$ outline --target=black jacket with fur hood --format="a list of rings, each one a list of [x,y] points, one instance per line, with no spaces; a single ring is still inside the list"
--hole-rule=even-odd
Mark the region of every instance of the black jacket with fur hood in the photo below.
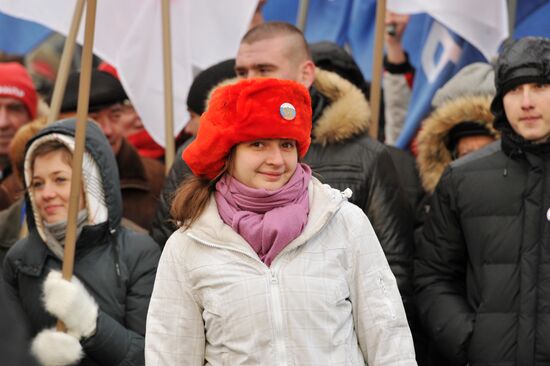
[[[116,162],[109,144],[99,128],[94,123],[88,123],[86,135],[86,150],[99,169],[96,182],[102,182],[102,187],[85,184],[86,203],[89,214],[88,224],[83,227],[76,244],[74,275],[82,282],[99,306],[96,334],[80,341],[85,355],[78,365],[144,365],[144,340],[146,316],[160,254],[158,246],[147,236],[130,231],[120,226],[122,214],[122,202]],[[43,283],[50,270],[60,270],[62,263],[45,244],[43,225],[33,206],[31,196],[27,194],[27,215],[29,235],[15,244],[7,253],[3,273],[9,297],[25,316],[30,335],[34,336],[43,329],[54,327],[56,320],[45,309],[41,299]],[[38,133],[28,144],[27,148],[36,140],[58,136],[74,143],[75,124],[74,119],[57,122]],[[92,212],[90,199],[95,201],[94,209],[97,215]],[[90,183],[85,166],[84,181]]]
[[[354,192],[350,200],[363,209],[371,221],[392,270],[396,277],[402,297],[407,302],[412,293],[412,267],[413,255],[412,232],[412,218],[392,160],[385,146],[369,137],[368,132],[370,109],[362,92],[351,83],[335,73],[317,69],[316,80],[311,90],[313,114],[312,143],[303,161],[310,166],[321,181],[341,190],[349,188]],[[154,239],[162,246],[176,228],[169,222],[169,202],[178,185],[191,172],[181,157],[185,145],[177,152],[177,158],[166,180],[157,210],[151,233]]]

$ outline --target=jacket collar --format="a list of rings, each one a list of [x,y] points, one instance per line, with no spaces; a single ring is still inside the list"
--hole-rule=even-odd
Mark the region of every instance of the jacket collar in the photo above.
[[[313,86],[314,90],[318,91],[324,98],[317,98],[312,92],[312,100],[314,116],[315,121],[312,132],[313,142],[324,145],[338,143],[367,132],[370,124],[370,109],[367,100],[361,90],[345,79],[333,72],[326,71],[318,68],[316,71],[316,77]],[[323,103],[322,114],[318,109],[320,101]]]
[[[50,257],[58,261],[59,260],[48,248],[42,240],[36,229],[32,229],[26,239],[28,247],[23,247],[25,248],[17,253],[20,255],[15,258],[20,271],[28,275],[37,277],[42,274],[47,259]],[[106,244],[105,238],[108,234],[108,222],[103,223],[91,226],[85,226],[77,240],[76,246],[75,259],[79,259],[78,258],[94,248]]]
[[[205,244],[237,251],[242,252],[247,255],[254,258],[258,257],[250,245],[238,234],[229,226],[224,223],[219,215],[215,199],[211,198],[205,210],[198,220],[186,231],[187,235],[204,243]],[[302,245],[321,230],[330,220],[346,199],[343,193],[319,182],[316,178],[312,177],[308,190],[310,206],[310,210],[307,223],[302,233],[287,246],[282,252],[289,251]]]
[[[502,150],[511,158],[517,157],[528,153],[535,155],[545,155],[550,154],[550,141],[542,143],[536,144],[526,140],[521,136],[516,133],[509,125],[505,125],[507,126],[501,127],[502,137]]]

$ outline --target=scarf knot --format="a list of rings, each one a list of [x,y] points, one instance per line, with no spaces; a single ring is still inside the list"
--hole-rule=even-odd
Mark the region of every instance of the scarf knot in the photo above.
[[[273,191],[251,188],[238,181],[228,174],[224,175],[216,184],[215,198],[220,216],[225,223],[230,226],[247,241],[265,264],[269,266],[278,253],[283,249],[302,232],[307,222],[309,211],[308,185],[311,179],[311,170],[306,164],[298,164],[296,170],[290,180],[281,188]]]

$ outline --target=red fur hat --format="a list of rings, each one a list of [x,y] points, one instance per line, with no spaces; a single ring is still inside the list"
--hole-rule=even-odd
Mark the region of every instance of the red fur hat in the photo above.
[[[199,130],[196,138],[184,151],[183,158],[196,176],[209,179],[215,178],[223,168],[226,158],[232,147],[242,142],[274,138],[291,139],[297,142],[299,156],[303,157],[308,150],[311,140],[312,115],[310,94],[303,85],[293,81],[267,78],[243,80],[235,84],[217,88],[213,93],[206,112],[201,116]]]

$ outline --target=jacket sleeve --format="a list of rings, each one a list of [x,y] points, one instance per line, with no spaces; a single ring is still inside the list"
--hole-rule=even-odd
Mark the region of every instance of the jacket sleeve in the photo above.
[[[30,346],[26,327],[27,321],[26,317],[22,312],[21,308],[13,293],[14,289],[10,286],[3,284],[5,283],[0,275],[0,309],[2,309],[0,313],[0,347],[0,354],[2,358],[3,365],[20,366],[18,365],[33,366],[39,365],[30,354]]]
[[[402,64],[393,64],[388,61],[386,56],[384,59],[384,64],[385,72],[382,79],[383,87],[383,93],[385,104],[384,112],[385,118],[385,143],[393,146],[397,140],[402,131],[407,114],[412,92],[412,81],[414,77],[414,67],[409,63],[407,55],[407,61]]]
[[[170,236],[177,228],[170,220],[170,207],[173,195],[184,178],[192,173],[190,169],[181,157],[183,150],[187,145],[187,143],[177,150],[177,152],[172,166],[168,175],[165,180],[164,185],[160,194],[159,201],[155,213],[151,229],[151,236],[162,249]]]
[[[413,301],[414,294],[412,281],[413,277],[413,255],[414,251],[413,234],[413,217],[407,200],[400,184],[395,167],[389,154],[382,145],[377,157],[373,158],[373,162],[368,172],[368,191],[365,211],[373,227],[391,269],[397,280],[398,287],[408,314],[412,314],[414,306]]]
[[[393,146],[397,141],[402,131],[407,114],[412,91],[407,84],[407,80],[404,75],[385,73],[382,81],[383,83],[383,92],[385,103],[385,124],[384,128],[385,136],[385,143]]]
[[[465,280],[466,260],[466,248],[457,210],[453,189],[452,171],[448,168],[442,176],[432,199],[431,210],[424,227],[421,239],[418,245],[415,263],[415,282],[419,315],[426,329],[441,352],[459,365],[467,364],[467,349],[473,328],[474,318],[473,310],[466,300]]]
[[[30,322],[24,310],[20,300],[18,285],[17,272],[16,264],[12,260],[12,259],[8,253],[4,260],[2,271],[2,279],[0,279],[0,289],[4,294],[7,306],[11,307],[16,314],[15,316],[19,319],[19,326],[27,337],[32,334]]]
[[[147,324],[145,354],[147,365],[166,366],[203,366],[205,362],[205,333],[201,307],[193,295],[184,269],[182,249],[185,245],[179,241],[178,237],[172,236],[163,251],[159,265],[147,318]]]
[[[96,333],[92,336],[80,342],[86,354],[101,364],[110,365],[144,365],[144,346],[145,324],[149,302],[153,287],[156,270],[160,255],[160,248],[148,237],[131,233],[125,233],[129,236],[124,240],[129,244],[124,251],[126,255],[122,260],[128,271],[128,282],[126,290],[125,313],[125,325],[120,324],[106,313],[100,310],[98,315]],[[129,247],[132,252],[127,252]]]
[[[352,242],[350,280],[350,298],[352,305],[355,329],[365,361],[370,365],[381,365],[394,366],[416,365],[413,341],[395,278],[389,267],[372,226],[362,211],[358,209],[349,212],[348,226],[347,230],[352,236]]]

